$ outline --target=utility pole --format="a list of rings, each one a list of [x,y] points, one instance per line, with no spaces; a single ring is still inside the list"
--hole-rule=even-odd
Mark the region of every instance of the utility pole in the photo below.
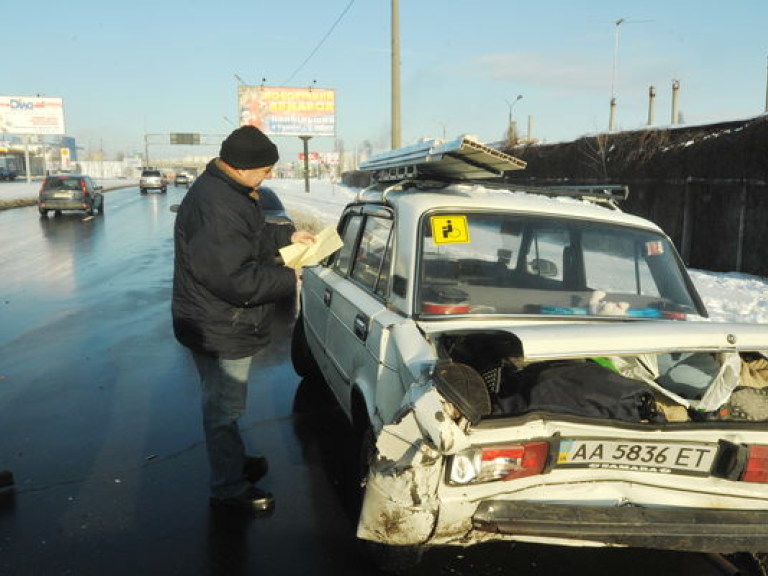
[[[401,121],[400,98],[400,51],[399,28],[399,0],[392,0],[391,5],[392,32],[391,45],[391,88],[392,92],[391,97],[391,111],[392,115],[391,122],[391,147],[393,150],[401,147]]]
[[[298,137],[303,141],[304,161],[304,170],[305,190],[306,194],[310,192],[309,175],[310,170],[309,163],[309,150],[308,143],[312,136],[307,135],[303,135]]]

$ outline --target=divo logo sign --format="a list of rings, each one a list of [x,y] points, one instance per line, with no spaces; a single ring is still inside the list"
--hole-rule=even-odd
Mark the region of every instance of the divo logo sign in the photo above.
[[[10,99],[10,109],[17,111],[33,111],[34,107],[34,103],[31,101],[27,101],[20,99]]]

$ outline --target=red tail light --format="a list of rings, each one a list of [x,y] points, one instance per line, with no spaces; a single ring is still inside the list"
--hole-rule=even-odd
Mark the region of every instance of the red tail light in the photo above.
[[[83,194],[86,198],[88,195],[88,190],[85,181],[81,181],[81,186]]]
[[[747,482],[768,483],[768,446],[764,445],[750,445],[748,456],[744,471],[740,480]]]
[[[533,442],[524,444],[496,446],[468,450],[455,455],[451,462],[449,479],[452,484],[468,484],[495,481],[505,481],[540,474],[543,470],[547,462],[549,451],[549,446],[547,442]]]

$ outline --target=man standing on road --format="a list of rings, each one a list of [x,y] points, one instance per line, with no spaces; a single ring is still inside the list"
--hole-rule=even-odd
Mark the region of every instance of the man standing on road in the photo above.
[[[245,411],[249,369],[255,355],[265,348],[269,341],[273,303],[294,294],[299,272],[275,263],[274,249],[278,242],[275,227],[266,225],[258,195],[258,186],[267,178],[278,159],[277,147],[256,127],[244,126],[232,132],[222,143],[219,157],[211,161],[187,193],[178,210],[175,226],[175,255],[172,312],[176,339],[191,350],[202,384],[202,411],[211,475],[211,505],[231,507],[252,511],[267,511],[275,505],[273,495],[253,485],[267,473],[267,458],[246,455],[237,420]],[[310,232],[296,231],[291,236],[291,242],[311,243],[315,237]]]

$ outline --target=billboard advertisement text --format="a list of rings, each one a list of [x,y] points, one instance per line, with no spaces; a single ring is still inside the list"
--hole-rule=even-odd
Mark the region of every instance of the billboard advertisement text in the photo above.
[[[239,86],[238,91],[238,99],[240,118],[240,125],[254,125],[269,135],[282,136],[335,136],[335,91],[330,89],[273,87],[261,86]]]
[[[13,96],[0,96],[0,133],[6,133],[18,135],[42,135],[61,134],[65,133],[64,125],[63,100],[58,98]]]

